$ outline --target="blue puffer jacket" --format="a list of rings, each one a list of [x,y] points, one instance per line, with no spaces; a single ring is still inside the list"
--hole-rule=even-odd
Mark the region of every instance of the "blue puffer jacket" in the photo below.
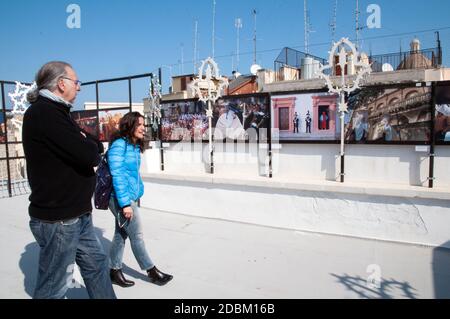
[[[110,169],[113,179],[113,191],[112,196],[116,197],[121,208],[131,205],[131,201],[136,201],[144,194],[144,186],[139,171],[141,160],[140,147],[131,144],[123,138],[120,138],[113,142],[108,151],[107,158]]]

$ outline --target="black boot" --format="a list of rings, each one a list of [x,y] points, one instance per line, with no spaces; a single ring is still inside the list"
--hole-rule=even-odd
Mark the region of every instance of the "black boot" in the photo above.
[[[154,267],[146,271],[151,282],[157,285],[162,286],[169,282],[169,281],[173,279],[173,277],[172,275],[166,274],[160,271],[154,265]]]
[[[111,269],[110,271],[110,275],[111,281],[112,283],[120,286],[125,288],[133,286],[135,283],[132,281],[126,279],[123,274],[121,269]]]

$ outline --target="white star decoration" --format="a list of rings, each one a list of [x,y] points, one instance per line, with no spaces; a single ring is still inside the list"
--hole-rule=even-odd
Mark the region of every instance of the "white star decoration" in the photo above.
[[[152,115],[151,119],[156,118],[155,124],[156,123],[160,124],[159,123],[162,115],[161,112],[160,105],[160,101],[162,96],[161,91],[162,91],[162,87],[157,77],[151,78],[151,82],[149,90],[150,110],[150,114]],[[152,91],[152,86],[153,88],[153,94]]]
[[[13,108],[12,113],[15,114],[24,114],[29,105],[28,101],[27,100],[27,93],[31,90],[36,89],[36,85],[35,81],[32,85],[28,86],[16,81],[16,85],[14,93],[7,93],[10,98],[13,104]]]
[[[225,78],[219,75],[219,69],[215,61],[211,58],[207,58],[207,59],[203,61],[201,66],[199,69],[199,75],[193,80],[189,86],[192,91],[194,95],[198,97],[200,101],[206,102],[208,101],[215,102],[221,97],[221,93],[228,84],[228,80]],[[212,110],[207,110],[207,116],[212,118]]]
[[[360,55],[355,46],[348,38],[343,38],[338,42],[333,44],[333,46],[329,54],[328,65],[324,66],[321,64],[317,75],[325,80],[330,93],[335,93],[340,94],[344,92],[350,93],[360,88],[360,84],[366,75],[370,74],[372,70],[371,65],[361,60]],[[347,59],[348,55],[345,49],[345,44],[350,48],[352,53],[351,57],[353,64],[357,70],[355,80],[351,83],[347,83],[347,77],[344,72],[346,64],[348,64]],[[342,73],[341,77],[342,81],[340,84],[334,84],[330,75],[325,74],[324,71],[328,69],[333,70],[336,64],[340,66]],[[339,105],[339,112],[348,112],[348,105],[342,101]],[[335,53],[338,52],[338,56],[339,58],[337,63],[335,63]]]

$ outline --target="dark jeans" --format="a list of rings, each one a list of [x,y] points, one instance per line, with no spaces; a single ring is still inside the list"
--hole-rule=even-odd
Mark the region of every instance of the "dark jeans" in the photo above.
[[[40,248],[38,277],[33,299],[52,299],[63,298],[72,283],[73,263],[78,265],[90,298],[101,299],[116,299],[109,275],[108,259],[99,240],[95,234],[91,214],[86,214],[78,218],[62,222],[52,223],[47,223],[34,218],[30,219],[30,228]]]

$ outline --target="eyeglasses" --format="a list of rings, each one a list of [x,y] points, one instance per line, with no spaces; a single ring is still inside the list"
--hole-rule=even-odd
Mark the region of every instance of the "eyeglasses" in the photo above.
[[[66,77],[61,77],[61,78],[69,80],[75,83],[75,85],[77,85],[81,86],[82,84],[82,82],[78,80],[74,80],[70,78]]]

